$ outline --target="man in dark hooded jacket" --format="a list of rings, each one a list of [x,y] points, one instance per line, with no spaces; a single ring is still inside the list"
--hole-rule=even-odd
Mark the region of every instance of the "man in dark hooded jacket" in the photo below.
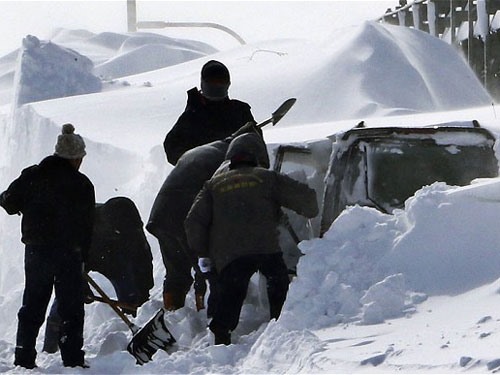
[[[0,205],[10,214],[22,214],[22,241],[25,245],[25,286],[22,305],[18,314],[18,325],[14,364],[30,369],[36,367],[36,340],[40,327],[44,321],[47,307],[54,287],[58,305],[58,312],[62,320],[62,330],[59,345],[64,366],[73,367],[77,366],[88,367],[84,361],[83,340],[84,306],[83,288],[84,284],[82,275],[84,262],[91,242],[95,202],[94,187],[87,177],[78,171],[86,152],[84,141],[78,134],[74,134],[74,127],[70,124],[65,124],[58,138],[54,154],[45,158],[38,165],[34,165],[22,171],[21,176],[11,183],[7,190],[0,195]]]
[[[209,180],[224,160],[230,141],[236,136],[249,132],[262,136],[262,131],[256,127],[253,122],[248,122],[229,137],[187,150],[179,159],[175,167],[166,178],[154,202],[146,228],[152,234],[158,239],[163,260],[166,270],[163,288],[163,295],[164,307],[168,310],[175,310],[184,306],[186,297],[193,281],[190,270],[197,265],[197,257],[189,249],[184,228],[184,220],[196,196],[203,186],[204,182]],[[198,310],[204,308],[204,298],[206,291],[206,282],[204,276],[199,272],[195,272],[195,281],[194,285],[196,306]],[[269,168],[269,159],[266,149],[258,155],[259,165]]]
[[[271,320],[279,317],[288,289],[288,272],[279,247],[278,226],[282,207],[287,207],[311,219],[319,213],[315,192],[306,185],[274,171],[259,167],[256,155],[265,147],[261,139],[253,134],[244,134],[231,141],[226,157],[230,162],[229,171],[217,174],[208,181],[198,195],[185,221],[185,226],[189,245],[199,258],[199,269],[205,273],[215,272],[216,291],[217,295],[214,301],[213,318],[209,326],[215,337],[215,344],[230,344],[230,332],[236,328],[251,276],[259,270],[266,278]]]
[[[201,93],[196,87],[189,90],[186,108],[166,137],[163,144],[169,162],[174,166],[182,154],[192,148],[228,137],[248,122],[253,122],[254,118],[247,103],[228,97],[228,89],[230,85],[230,75],[226,66],[218,61],[210,60],[201,69]]]

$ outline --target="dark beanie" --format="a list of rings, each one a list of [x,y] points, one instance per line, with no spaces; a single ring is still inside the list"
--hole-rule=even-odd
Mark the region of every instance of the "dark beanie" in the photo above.
[[[230,83],[230,76],[229,71],[225,65],[218,61],[210,60],[202,67],[201,74],[201,79],[206,80],[211,78],[215,78],[222,79],[226,82]]]

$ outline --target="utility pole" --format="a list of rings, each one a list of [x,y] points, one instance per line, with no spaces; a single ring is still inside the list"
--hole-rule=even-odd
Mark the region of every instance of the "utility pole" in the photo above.
[[[467,8],[468,14],[467,12],[468,20],[468,31],[467,52],[467,60],[470,66],[471,60],[471,56],[472,38],[474,37],[473,32],[473,24],[471,12],[471,9],[473,5],[472,0],[468,0],[467,4]]]
[[[128,32],[136,32],[137,30],[137,25],[136,27],[137,22],[136,1],[137,0],[127,0],[127,26]]]
[[[450,19],[450,44],[453,45],[454,45],[455,41],[455,28],[454,17],[455,13],[454,8],[454,4],[453,0],[450,0],[450,11],[449,15]]]
[[[483,71],[484,75],[483,79],[484,81],[484,85],[487,89],[488,85],[488,64],[487,59],[488,55],[487,50],[487,42],[489,31],[489,16],[486,5],[486,0],[478,0],[476,6],[478,23],[480,23],[480,28],[479,32],[481,36],[483,43]]]

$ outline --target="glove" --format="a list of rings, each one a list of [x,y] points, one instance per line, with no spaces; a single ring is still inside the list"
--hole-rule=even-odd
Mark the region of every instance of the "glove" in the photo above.
[[[240,135],[248,133],[256,133],[262,136],[262,131],[260,128],[256,127],[256,122],[253,121],[249,121],[230,136],[231,139],[233,139]]]
[[[212,263],[210,258],[203,257],[198,259],[198,265],[200,269],[201,272],[205,275],[211,272],[212,268]]]

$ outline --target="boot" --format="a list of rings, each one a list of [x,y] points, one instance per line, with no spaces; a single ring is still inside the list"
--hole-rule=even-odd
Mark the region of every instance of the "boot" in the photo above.
[[[83,361],[78,361],[76,362],[65,362],[63,363],[64,367],[72,367],[72,368],[76,367],[80,367],[84,369],[90,368],[90,366],[87,362]]]
[[[231,335],[229,332],[225,331],[224,332],[220,331],[221,332],[215,332],[214,335],[214,344],[217,345],[226,345],[226,346],[231,344]]]
[[[21,347],[16,347],[15,352],[15,356],[14,365],[23,367],[27,369],[32,369],[37,367],[35,361],[37,353],[34,349],[30,350],[27,350]]]
[[[61,324],[58,322],[48,319],[47,320],[43,349],[41,349],[45,352],[50,353],[56,353],[58,350],[58,344],[60,336],[60,332]]]
[[[165,292],[163,295],[164,306],[165,310],[169,311],[173,311],[181,308],[184,307],[185,303],[185,295],[177,294],[179,293],[169,292]]]
[[[68,352],[67,349],[62,348],[61,355],[63,362],[64,367],[76,367],[89,368],[89,365],[85,362],[84,357],[85,354],[83,350],[80,350]]]
[[[195,294],[195,300],[197,312],[198,311],[205,309],[204,296],[204,294]]]

